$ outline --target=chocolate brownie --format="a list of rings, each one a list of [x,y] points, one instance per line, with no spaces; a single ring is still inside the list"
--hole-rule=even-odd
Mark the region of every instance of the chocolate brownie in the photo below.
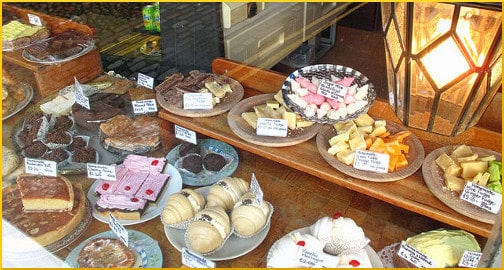
[[[192,143],[188,142],[182,142],[178,149],[179,151],[179,156],[182,157],[186,156],[193,153],[195,154],[199,154],[200,153],[200,149],[199,145],[196,145]]]
[[[219,171],[225,166],[227,162],[225,158],[221,155],[216,153],[209,153],[204,156],[203,161],[203,165],[206,170],[211,171],[215,171],[215,172]]]
[[[202,157],[200,155],[196,154],[190,154],[192,155],[188,155],[182,159],[182,168],[186,169],[187,170],[196,174],[203,170],[202,159]]]

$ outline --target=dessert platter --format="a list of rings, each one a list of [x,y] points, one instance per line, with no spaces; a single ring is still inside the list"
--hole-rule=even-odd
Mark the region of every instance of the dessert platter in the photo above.
[[[238,166],[239,162],[238,154],[232,146],[226,143],[212,139],[199,139],[195,145],[185,142],[176,146],[167,154],[166,159],[169,163],[173,165],[179,170],[183,184],[193,186],[205,186],[210,185],[225,177],[232,175]],[[220,165],[216,164],[217,160],[214,161],[216,168],[207,168],[206,158],[211,158],[208,153],[218,154],[224,158],[219,158],[225,162]],[[187,160],[190,164],[185,166],[196,166],[196,163],[201,164],[198,168],[195,167],[190,169],[184,168],[184,159],[189,155],[188,159],[195,158],[191,161]]]
[[[336,136],[337,132],[333,125],[324,125],[319,131],[316,138],[317,146],[319,152],[324,159],[333,167],[340,172],[358,179],[375,182],[390,182],[402,179],[416,172],[422,165],[425,154],[423,146],[418,138],[412,133],[404,139],[404,143],[409,148],[408,152],[405,156],[407,160],[407,166],[388,173],[382,173],[370,171],[359,170],[354,168],[352,164],[348,165],[341,161],[334,155],[328,151],[331,147],[329,140]],[[402,132],[408,132],[406,128],[396,123],[390,121],[386,121],[386,125],[388,132],[393,135]]]
[[[181,73],[176,73],[168,77],[160,84],[155,87],[156,93],[156,98],[160,106],[169,112],[180,116],[189,117],[208,117],[218,115],[228,111],[243,98],[244,92],[243,86],[237,81],[227,76],[210,73],[204,73],[194,70],[189,72],[188,77]],[[204,93],[212,93],[212,100],[215,103],[211,109],[184,109],[184,94],[191,93]]]
[[[154,40],[152,41],[148,41],[143,44],[142,45],[139,49],[140,52],[145,55],[150,56],[161,56],[161,41],[159,40]]]
[[[73,30],[68,30],[64,32],[33,44],[24,48],[22,55],[23,59],[30,62],[49,65],[54,64],[58,64],[73,60],[90,52],[94,47],[94,40],[86,34]]]
[[[24,48],[41,40],[45,39],[50,36],[50,31],[47,27],[43,26],[38,26],[32,25],[23,21],[14,19],[7,23],[2,26],[2,50],[8,52],[19,50]]]
[[[139,218],[117,218],[122,225],[130,225],[142,223],[158,216],[162,213],[164,205],[170,194],[180,191],[182,187],[182,179],[177,169],[172,164],[166,164],[163,170],[163,174],[168,174],[169,178],[158,195],[155,202],[148,203],[147,208],[141,211]],[[101,189],[103,185],[102,180],[96,180],[89,190],[87,196],[93,207],[92,216],[103,223],[109,223],[109,215],[101,214],[97,209],[97,203],[100,198],[96,193],[96,190]]]
[[[128,238],[129,246],[136,254],[136,261],[133,267],[150,268],[161,268],[163,260],[162,256],[162,252],[156,240],[155,240],[148,235],[139,231],[133,230],[128,230]],[[117,237],[113,231],[106,231],[90,237],[82,242],[69,253],[64,262],[67,267],[79,268],[80,266],[78,260],[83,249],[86,245],[94,240],[103,238],[108,239],[116,239]]]
[[[252,126],[243,118],[242,114],[253,112],[257,106],[261,106],[272,100],[276,100],[278,94],[263,94],[254,96],[241,101],[234,106],[228,113],[228,123],[232,131],[239,137],[248,142],[258,145],[272,147],[282,147],[295,145],[309,140],[315,136],[321,126],[321,124],[300,120],[296,120],[299,122],[308,123],[304,126],[292,128],[290,127],[286,137],[266,136],[257,135],[256,129]]]
[[[460,194],[461,193],[448,189],[445,185],[442,168],[436,163],[436,159],[443,153],[449,153],[455,146],[452,145],[439,148],[433,151],[427,155],[423,163],[422,170],[423,177],[426,184],[430,191],[441,201],[446,205],[457,212],[468,217],[487,223],[491,224],[495,223],[495,219],[498,218],[496,214],[492,213],[459,198]],[[494,155],[497,161],[501,161],[502,157],[500,153],[487,149],[473,146],[469,147],[478,155],[482,157]]]
[[[7,114],[6,114],[2,116],[2,120],[5,120],[11,117],[16,114],[22,110],[29,104],[33,97],[34,91],[32,86],[26,83],[22,82],[18,82],[19,87],[22,89],[23,93],[23,97],[20,101],[14,102],[16,103],[12,105],[13,108],[8,110]],[[3,108],[4,108],[5,104],[2,104]]]
[[[273,211],[272,206],[267,203],[270,210],[268,219],[264,225],[257,231],[247,236],[240,235],[232,225],[230,231],[224,239],[222,243],[215,249],[205,252],[195,251],[205,256],[207,259],[216,261],[225,260],[236,258],[246,254],[255,249],[266,237],[269,231],[270,227],[269,219]],[[201,187],[194,190],[196,192],[207,198],[207,206],[195,212],[195,220],[190,219],[176,224],[166,224],[166,214],[162,218],[164,225],[165,234],[168,240],[176,249],[180,251],[184,248],[188,248],[194,251],[194,246],[190,248],[192,238],[188,232],[193,229],[191,227],[197,223],[205,223],[203,219],[198,219],[198,214],[208,210],[204,209],[211,209],[215,208],[217,202],[221,202],[220,200],[214,201],[218,196],[215,192],[219,189],[218,184],[220,181],[213,185],[215,188],[212,192],[212,186]],[[216,207],[225,214],[224,211],[227,210],[224,205]],[[231,187],[230,180],[235,180],[238,178],[225,178],[225,180]],[[201,236],[205,238],[211,237],[206,232]],[[231,208],[235,203],[231,203]],[[213,216],[217,221],[217,216]],[[194,196],[194,192],[190,193]],[[184,225],[179,227],[176,225]]]

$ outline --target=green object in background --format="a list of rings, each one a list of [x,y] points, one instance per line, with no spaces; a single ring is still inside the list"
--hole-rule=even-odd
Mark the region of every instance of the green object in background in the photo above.
[[[489,165],[487,170],[490,174],[489,180],[488,181],[487,188],[494,191],[499,193],[502,194],[502,162],[498,161],[489,161]]]

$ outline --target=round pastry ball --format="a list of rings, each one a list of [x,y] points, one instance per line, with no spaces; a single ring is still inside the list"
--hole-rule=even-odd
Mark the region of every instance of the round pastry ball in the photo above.
[[[168,198],[162,213],[162,219],[165,223],[170,224],[175,224],[184,221],[188,220],[194,217],[196,213],[202,209],[205,205],[205,199],[203,195],[196,191],[188,188],[186,188],[176,193],[171,194]]]
[[[193,250],[199,253],[204,254],[214,251],[221,247],[231,231],[229,216],[227,214],[222,208],[210,207],[212,208],[206,208],[199,212],[197,214],[194,221],[189,226],[186,232],[186,239],[188,242],[188,246]]]
[[[231,214],[231,220],[235,231],[239,234],[243,236],[250,236],[259,231],[266,225],[267,220],[269,213],[269,207],[267,203],[263,200],[259,203],[255,196],[252,192],[247,192],[241,197],[239,202],[235,205]]]
[[[225,177],[216,183],[212,185],[207,196],[207,206],[214,206],[222,208],[226,211],[230,211],[234,206],[241,196],[248,191],[249,187],[247,182],[241,178],[235,177]]]

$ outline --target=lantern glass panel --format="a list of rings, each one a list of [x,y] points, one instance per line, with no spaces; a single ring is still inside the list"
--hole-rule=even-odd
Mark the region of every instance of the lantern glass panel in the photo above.
[[[409,126],[421,129],[427,129],[434,101],[435,91],[428,81],[425,79],[425,75],[423,74],[416,61],[412,61],[411,69],[410,88],[411,89],[410,94],[409,119]]]
[[[383,26],[382,30],[385,31],[388,25],[388,22],[390,18],[391,14],[391,3],[385,3],[385,2],[381,4],[381,10],[382,26]]]
[[[402,48],[401,44],[399,40],[395,21],[393,20],[392,20],[386,36],[387,44],[390,51],[392,63],[393,63],[394,68],[397,67],[399,61],[403,51]]]
[[[412,37],[412,53],[416,55],[444,34],[448,33],[450,29],[454,9],[453,5],[434,3],[425,3],[414,3],[414,13]]]

